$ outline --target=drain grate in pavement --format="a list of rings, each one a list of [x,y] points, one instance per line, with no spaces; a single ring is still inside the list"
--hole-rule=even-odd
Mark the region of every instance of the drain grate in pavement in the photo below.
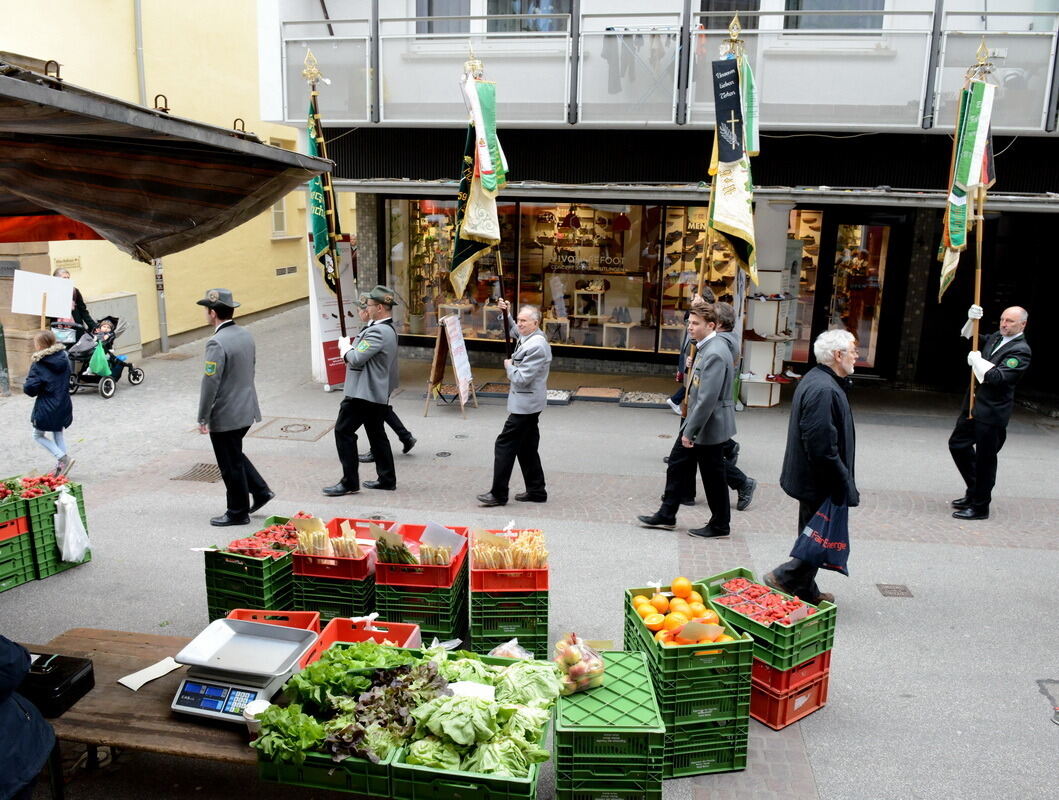
[[[325,420],[292,418],[277,418],[268,421],[251,433],[250,437],[315,442],[334,428],[334,421]]]
[[[913,595],[906,585],[892,584],[877,584],[876,586],[882,595],[886,597],[913,597]]]
[[[171,478],[171,480],[191,481],[213,483],[220,481],[222,476],[219,467],[215,464],[199,463],[192,466],[189,470],[182,474]]]

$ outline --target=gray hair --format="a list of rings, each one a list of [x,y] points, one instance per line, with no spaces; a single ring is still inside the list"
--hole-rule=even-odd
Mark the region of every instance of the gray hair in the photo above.
[[[541,313],[538,307],[533,305],[526,304],[519,307],[519,314],[526,312],[530,314],[535,321],[539,323],[541,320]]]
[[[814,354],[818,363],[831,366],[835,361],[834,355],[836,351],[846,352],[855,341],[854,334],[844,329],[831,329],[820,334],[816,339],[813,346]]]

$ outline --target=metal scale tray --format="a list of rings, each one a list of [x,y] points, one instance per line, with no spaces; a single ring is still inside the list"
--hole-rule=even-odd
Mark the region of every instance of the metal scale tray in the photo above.
[[[176,662],[214,672],[235,673],[273,677],[282,676],[293,671],[299,660],[318,638],[314,631],[235,619],[219,619],[210,624],[175,656]]]

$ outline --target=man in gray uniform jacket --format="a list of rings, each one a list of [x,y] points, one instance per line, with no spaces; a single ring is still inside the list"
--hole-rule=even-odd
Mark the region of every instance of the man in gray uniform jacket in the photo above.
[[[511,358],[504,361],[509,384],[507,407],[509,415],[494,447],[494,476],[490,491],[477,496],[478,503],[487,507],[505,505],[508,501],[509,483],[516,457],[523,474],[526,491],[515,495],[516,501],[547,502],[547,494],[544,475],[538,451],[540,436],[538,423],[540,414],[547,404],[547,381],[552,357],[550,347],[540,327],[540,313],[537,307],[526,305],[520,308],[515,325],[519,340]],[[506,300],[500,299],[498,305],[502,311],[510,307]]]
[[[205,306],[207,320],[216,330],[206,346],[204,372],[201,385],[198,418],[200,433],[209,434],[226,489],[227,497],[227,513],[209,520],[213,526],[241,525],[250,523],[249,514],[263,507],[275,495],[242,451],[242,440],[253,423],[262,420],[254,384],[256,357],[255,343],[250,333],[233,322],[234,309],[241,304],[234,301],[230,289],[210,289],[197,304]]]
[[[377,480],[363,482],[364,487],[385,490],[397,489],[392,450],[383,426],[388,409],[390,395],[399,383],[397,356],[398,338],[392,323],[391,311],[395,301],[394,290],[378,284],[367,296],[366,305],[369,322],[352,340],[346,338],[338,340],[340,353],[347,366],[344,396],[334,430],[336,445],[343,472],[340,482],[323,489],[325,496],[338,496],[357,493],[361,489],[356,431],[364,425],[377,471]]]
[[[697,342],[697,355],[692,369],[686,418],[669,457],[665,489],[659,511],[652,515],[637,517],[643,527],[675,529],[677,512],[686,489],[685,476],[691,460],[698,466],[712,518],[705,527],[688,530],[690,535],[705,538],[729,536],[731,513],[725,476],[724,445],[736,432],[732,386],[734,374],[734,365],[730,348],[716,333],[717,319],[713,304],[695,303],[692,308],[688,324],[689,335]]]

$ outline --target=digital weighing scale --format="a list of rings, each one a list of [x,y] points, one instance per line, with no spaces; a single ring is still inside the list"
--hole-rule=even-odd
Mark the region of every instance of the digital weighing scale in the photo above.
[[[302,656],[316,642],[317,634],[312,631],[241,620],[221,619],[212,623],[175,656],[176,662],[189,665],[187,675],[182,681],[171,704],[174,711],[222,721],[244,723],[243,708],[255,699],[270,700],[296,669]]]

